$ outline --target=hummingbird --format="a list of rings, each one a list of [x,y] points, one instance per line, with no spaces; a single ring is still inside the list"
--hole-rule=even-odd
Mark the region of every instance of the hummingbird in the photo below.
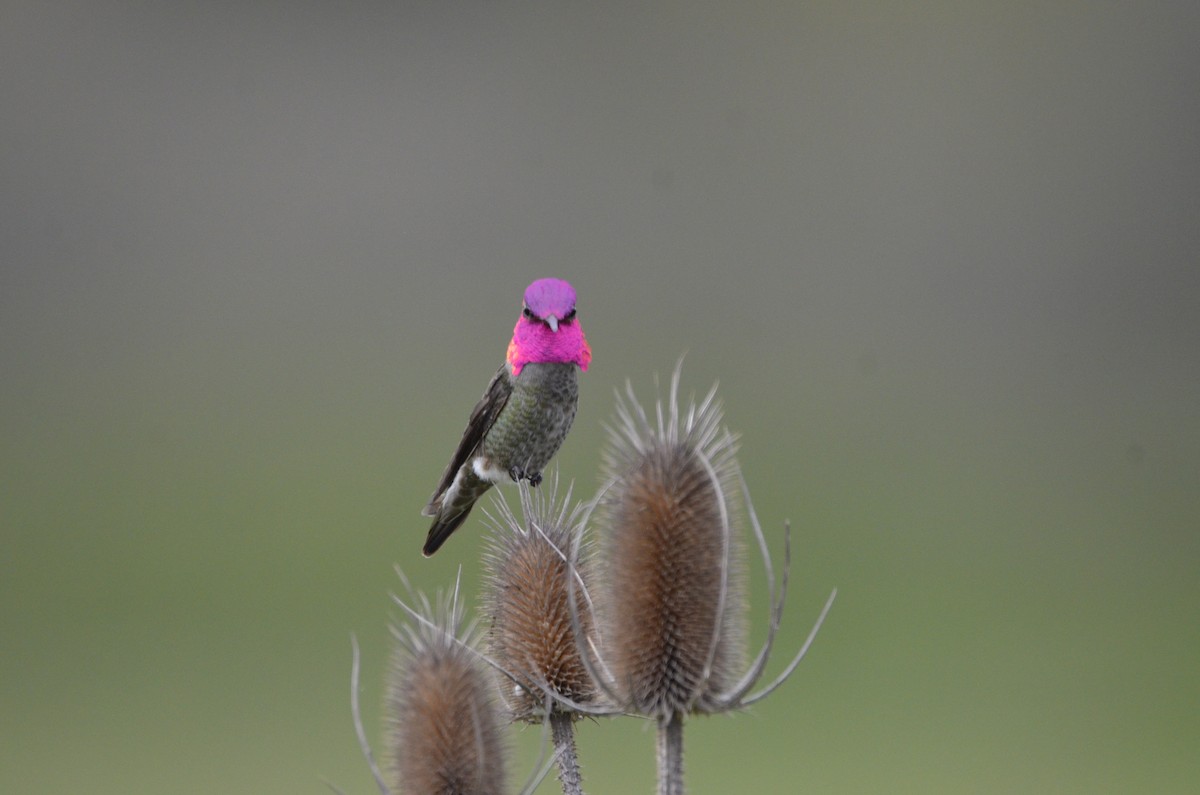
[[[587,370],[592,354],[576,315],[576,292],[567,281],[547,277],[531,283],[525,291],[522,312],[515,325],[504,364],[498,370],[471,414],[460,442],[423,514],[434,519],[422,551],[425,557],[432,556],[467,517],[475,502],[495,483],[526,480],[535,487],[542,481],[542,471],[558,450],[572,425],[578,405],[578,372]]]

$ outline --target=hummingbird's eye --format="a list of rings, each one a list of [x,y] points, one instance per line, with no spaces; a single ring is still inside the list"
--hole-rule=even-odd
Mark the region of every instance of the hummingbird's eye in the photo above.
[[[532,310],[527,306],[523,308],[522,314],[525,318],[530,319],[535,319],[536,317]]]
[[[570,321],[574,319],[576,315],[576,309],[572,308],[563,316],[562,320],[565,322]]]

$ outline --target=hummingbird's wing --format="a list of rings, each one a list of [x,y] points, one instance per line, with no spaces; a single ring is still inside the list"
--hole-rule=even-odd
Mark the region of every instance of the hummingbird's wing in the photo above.
[[[440,508],[441,500],[454,480],[458,471],[474,453],[508,401],[512,391],[512,386],[507,370],[507,365],[502,365],[489,384],[484,394],[471,413],[468,423],[459,444],[423,514],[427,516],[436,516]]]

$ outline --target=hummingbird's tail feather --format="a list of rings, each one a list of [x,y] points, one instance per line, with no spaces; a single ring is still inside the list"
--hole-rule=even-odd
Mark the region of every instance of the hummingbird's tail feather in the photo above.
[[[438,518],[432,525],[423,548],[423,555],[430,558],[459,526],[465,521],[469,514],[470,506],[466,510],[446,519]]]
[[[423,548],[423,556],[428,557],[434,554],[446,540],[467,518],[476,501],[491,487],[491,483],[476,476],[468,470],[465,477],[456,478],[453,486],[438,498],[434,499],[426,509],[427,514],[432,511],[434,519]]]

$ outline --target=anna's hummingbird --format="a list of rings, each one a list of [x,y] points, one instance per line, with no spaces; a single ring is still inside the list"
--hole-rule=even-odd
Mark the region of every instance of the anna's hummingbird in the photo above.
[[[576,414],[578,394],[578,370],[587,370],[592,354],[576,316],[576,293],[568,282],[547,277],[533,282],[525,291],[523,311],[514,328],[505,363],[497,372],[473,411],[456,450],[423,514],[435,518],[422,552],[430,557],[465,520],[477,499],[496,482],[528,480],[533,487],[541,482],[543,469],[561,446]]]

